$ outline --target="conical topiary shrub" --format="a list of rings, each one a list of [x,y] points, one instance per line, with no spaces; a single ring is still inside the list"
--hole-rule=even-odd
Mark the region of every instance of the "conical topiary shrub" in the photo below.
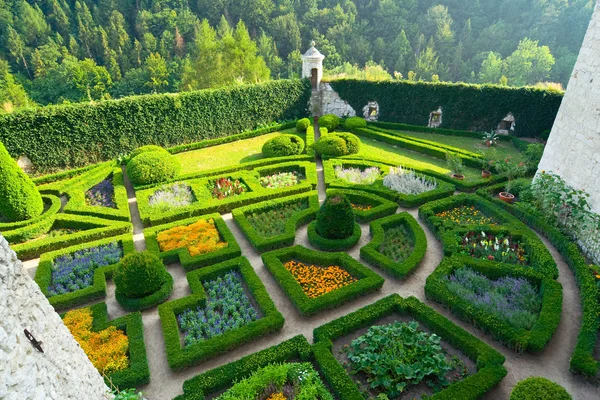
[[[0,143],[0,216],[10,221],[20,221],[38,217],[43,211],[44,207],[42,197],[31,179],[26,175],[12,158],[2,143]]]
[[[336,194],[327,198],[317,214],[316,221],[316,232],[321,236],[328,239],[344,239],[350,237],[353,233],[355,222],[354,213],[350,202],[347,197],[342,194]]]

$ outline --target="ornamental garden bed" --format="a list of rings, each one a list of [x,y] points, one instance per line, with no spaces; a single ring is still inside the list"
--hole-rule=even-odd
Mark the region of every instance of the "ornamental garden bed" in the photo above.
[[[426,252],[427,244],[425,233],[418,223],[410,214],[403,212],[374,221],[369,225],[372,238],[371,242],[361,248],[360,255],[363,260],[387,272],[397,278],[404,278],[418,267]]]
[[[162,304],[158,308],[166,345],[167,357],[170,367],[175,370],[183,369],[282,328],[285,319],[276,308],[249,262],[244,258],[238,258],[187,273],[187,278],[193,295]]]
[[[166,264],[174,263],[179,261],[186,271],[190,271],[202,267],[240,256],[241,250],[233,235],[219,214],[210,214],[200,217],[190,218],[164,225],[144,229],[144,235],[146,240],[147,250],[155,253],[161,257]]]
[[[309,192],[309,193],[297,195],[275,200],[268,201],[235,209],[232,213],[234,219],[246,237],[257,251],[262,252],[293,245],[298,227],[314,219],[316,213],[319,208],[318,196],[317,192]]]
[[[378,196],[374,194],[362,191],[346,189],[327,189],[326,196],[332,196],[336,194],[343,194],[350,200],[355,216],[356,221],[360,223],[369,222],[395,213],[398,208],[398,204],[385,198]]]
[[[41,258],[35,276],[36,282],[53,307],[58,310],[80,305],[104,297],[106,293],[106,280],[110,278],[116,266],[123,256],[135,251],[131,234],[119,236],[65,248],[60,250],[44,254]]]
[[[47,227],[52,225],[53,222],[52,217],[60,211],[61,205],[61,201],[59,197],[49,194],[42,194],[42,198],[44,205],[44,209],[41,215],[36,218],[23,221],[6,222],[0,214],[0,231],[6,238],[7,232],[22,228],[27,227],[27,235],[33,235],[37,232],[44,231]]]
[[[345,253],[326,253],[311,250],[301,246],[295,246],[262,254],[262,261],[302,315],[308,316],[327,309],[336,307],[367,293],[380,289],[383,284],[384,279]]]

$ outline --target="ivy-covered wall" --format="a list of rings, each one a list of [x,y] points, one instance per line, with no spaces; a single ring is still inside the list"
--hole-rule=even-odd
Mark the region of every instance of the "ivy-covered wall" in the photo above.
[[[77,167],[90,163],[110,159],[146,144],[169,146],[226,136],[273,122],[307,116],[307,106],[310,95],[310,83],[306,80],[279,80],[262,84],[182,93],[139,96],[90,104],[59,105],[17,112],[0,117],[0,139],[14,158],[23,155],[29,157],[38,171]]]
[[[402,81],[398,82],[375,82],[352,80],[340,80],[331,82],[333,89],[356,110],[358,114],[362,114],[362,108],[370,101],[378,101],[380,113],[379,121],[396,122],[427,126],[430,112],[438,109],[440,105],[443,109],[443,122],[440,128],[480,131],[489,131],[497,128],[499,122],[511,111],[516,120],[515,131],[516,136],[536,137],[546,130],[551,129],[562,100],[563,93],[530,87],[516,88],[493,85],[478,85],[458,83],[435,83]]]

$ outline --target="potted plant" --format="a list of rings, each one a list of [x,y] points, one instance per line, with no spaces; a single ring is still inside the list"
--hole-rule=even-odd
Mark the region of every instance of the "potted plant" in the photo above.
[[[488,148],[484,149],[480,149],[479,152],[481,156],[479,160],[481,164],[482,172],[482,178],[490,178],[492,174],[490,168],[494,163],[497,158],[497,154],[496,149],[492,148]]]
[[[459,180],[464,180],[464,175],[462,174],[464,170],[464,166],[463,165],[462,160],[457,154],[446,152],[446,158],[447,164],[452,173],[452,177]]]
[[[514,179],[524,176],[527,173],[528,169],[527,165],[523,162],[513,162],[510,157],[505,158],[507,159],[497,161],[494,165],[498,173],[506,176],[508,180],[505,186],[505,191],[499,193],[499,198],[508,203],[513,203],[515,199],[514,194],[510,193],[513,186]]]
[[[482,138],[484,141],[487,147],[489,147],[493,146],[497,144],[498,137],[497,132],[496,134],[493,130],[488,133],[484,133],[483,137]]]

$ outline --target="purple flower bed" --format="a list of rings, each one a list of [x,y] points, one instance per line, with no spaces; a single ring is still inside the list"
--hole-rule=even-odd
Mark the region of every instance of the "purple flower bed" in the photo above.
[[[56,258],[53,263],[51,277],[52,275],[51,284],[48,288],[49,297],[56,295],[67,293],[82,289],[91,286],[93,282],[94,271],[97,268],[114,264],[120,261],[123,256],[123,251],[121,245],[116,242],[91,248],[77,251],[73,253]]]
[[[114,187],[112,181],[112,177],[109,177],[96,185],[86,192],[86,204],[92,206],[100,206],[113,208],[117,208],[114,199]]]
[[[536,321],[541,310],[542,300],[538,289],[527,280],[523,278],[505,277],[496,280],[492,280],[480,273],[468,268],[462,268],[457,270],[451,275],[446,278],[446,285],[451,293],[471,303],[475,307],[500,318],[514,327],[530,330]]]
[[[249,298],[244,289],[240,272],[231,272],[203,284],[207,297],[206,306],[187,310],[177,316],[180,328],[183,332],[186,346],[217,336],[234,329],[242,327],[259,318],[258,312],[251,303]]]

